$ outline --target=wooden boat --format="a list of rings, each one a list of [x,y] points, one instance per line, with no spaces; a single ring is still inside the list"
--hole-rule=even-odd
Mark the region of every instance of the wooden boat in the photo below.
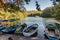
[[[21,19],[17,18],[14,18],[16,19],[11,19],[8,21],[13,22]]]
[[[24,27],[23,34],[25,36],[31,36],[37,32],[38,24],[34,24],[29,26],[28,25],[25,29]]]
[[[0,22],[3,22],[3,20],[0,20]]]
[[[0,20],[0,30],[5,29],[5,26],[8,24],[6,22],[9,20]]]
[[[59,30],[56,28],[57,27],[51,24],[48,24],[50,25],[46,27],[45,33],[45,37],[49,39],[50,40],[58,40],[59,34]]]
[[[8,28],[3,29],[2,32],[7,34],[11,34],[14,33],[17,28],[21,27],[21,25],[19,24],[15,24],[17,25],[14,25]]]
[[[4,25],[0,25],[0,31],[3,29],[5,29],[5,26]]]
[[[1,24],[7,26],[8,24],[8,20],[3,20],[3,22],[1,22]]]
[[[28,26],[24,23],[24,24],[21,25],[21,27],[18,27],[15,32],[15,34],[18,34],[16,35],[21,34],[22,34],[24,28]]]
[[[15,32],[16,28],[20,27],[22,25],[18,24],[16,24],[8,28],[4,27],[1,26],[0,29],[2,29],[4,30],[0,30],[4,33],[10,34]],[[2,24],[6,26],[8,21],[11,22],[13,22],[19,20],[18,18],[14,19],[6,20],[1,21],[2,23]],[[3,29],[3,28],[4,28],[5,29]]]
[[[13,34],[15,32],[16,28],[17,27],[9,27],[11,28],[6,28],[2,30],[0,30],[4,33],[9,34]]]
[[[13,26],[17,28],[21,27],[21,24],[17,24],[15,25]]]

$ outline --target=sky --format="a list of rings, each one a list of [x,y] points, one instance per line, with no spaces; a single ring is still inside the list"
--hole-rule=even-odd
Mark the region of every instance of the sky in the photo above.
[[[37,0],[39,4],[41,9],[42,10],[46,8],[47,7],[52,6],[52,1],[48,0]],[[24,5],[27,10],[36,10],[35,2],[36,0],[32,0],[27,6],[26,4]]]

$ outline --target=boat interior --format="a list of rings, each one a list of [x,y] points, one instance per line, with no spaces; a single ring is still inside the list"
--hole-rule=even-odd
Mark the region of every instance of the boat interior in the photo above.
[[[49,30],[51,29],[46,29],[46,31],[49,35],[50,33],[50,36],[54,36],[55,38],[55,31],[53,29]]]
[[[56,29],[56,27],[48,27],[50,28],[46,28],[45,32],[46,30],[46,34],[47,32],[51,37],[55,37],[59,35],[59,30]]]
[[[36,25],[32,26],[31,28],[31,26],[26,29],[25,32],[28,33],[29,32],[30,33],[37,29],[38,28],[34,26]]]
[[[24,24],[17,28],[15,32],[22,32],[25,27],[27,27],[27,26],[24,22]]]

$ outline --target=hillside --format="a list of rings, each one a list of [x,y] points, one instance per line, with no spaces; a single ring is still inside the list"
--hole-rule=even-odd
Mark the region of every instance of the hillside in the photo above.
[[[42,12],[42,11],[30,10],[31,11],[27,11],[27,15],[34,14],[41,14]]]

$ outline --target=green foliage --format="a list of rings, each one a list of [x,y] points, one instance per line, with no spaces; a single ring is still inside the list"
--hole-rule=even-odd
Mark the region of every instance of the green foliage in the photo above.
[[[28,3],[27,4],[31,1],[29,0],[14,0],[14,2],[13,2],[10,0],[10,2],[8,2],[4,1],[6,2],[5,4],[3,0],[0,0],[0,5],[1,3],[0,8],[2,6],[6,12],[7,11],[12,12],[20,11],[19,5],[22,6],[20,5],[24,5],[24,3]],[[5,6],[3,6],[3,5],[4,5]],[[24,10],[25,10],[25,9],[24,8]]]
[[[51,17],[53,17],[60,20],[60,4],[59,3],[58,5],[51,7],[44,9],[42,15],[40,16],[44,17],[48,17],[46,18]]]
[[[58,3],[60,0],[56,0]]]
[[[56,19],[60,19],[60,5],[56,5],[58,6],[55,6],[55,17]]]
[[[36,8],[38,11],[42,11],[40,9],[40,4],[39,6],[38,1],[36,1]]]
[[[53,17],[52,13],[53,15],[52,7],[51,7],[44,9],[42,14],[40,15],[43,17]]]
[[[25,4],[30,4],[28,3],[32,0],[23,0],[27,3]]]
[[[31,17],[40,16],[40,14],[36,13],[37,14],[31,14],[27,16]]]
[[[21,9],[17,6],[16,5],[7,3],[4,7],[4,10],[10,12],[16,12],[20,10]]]

